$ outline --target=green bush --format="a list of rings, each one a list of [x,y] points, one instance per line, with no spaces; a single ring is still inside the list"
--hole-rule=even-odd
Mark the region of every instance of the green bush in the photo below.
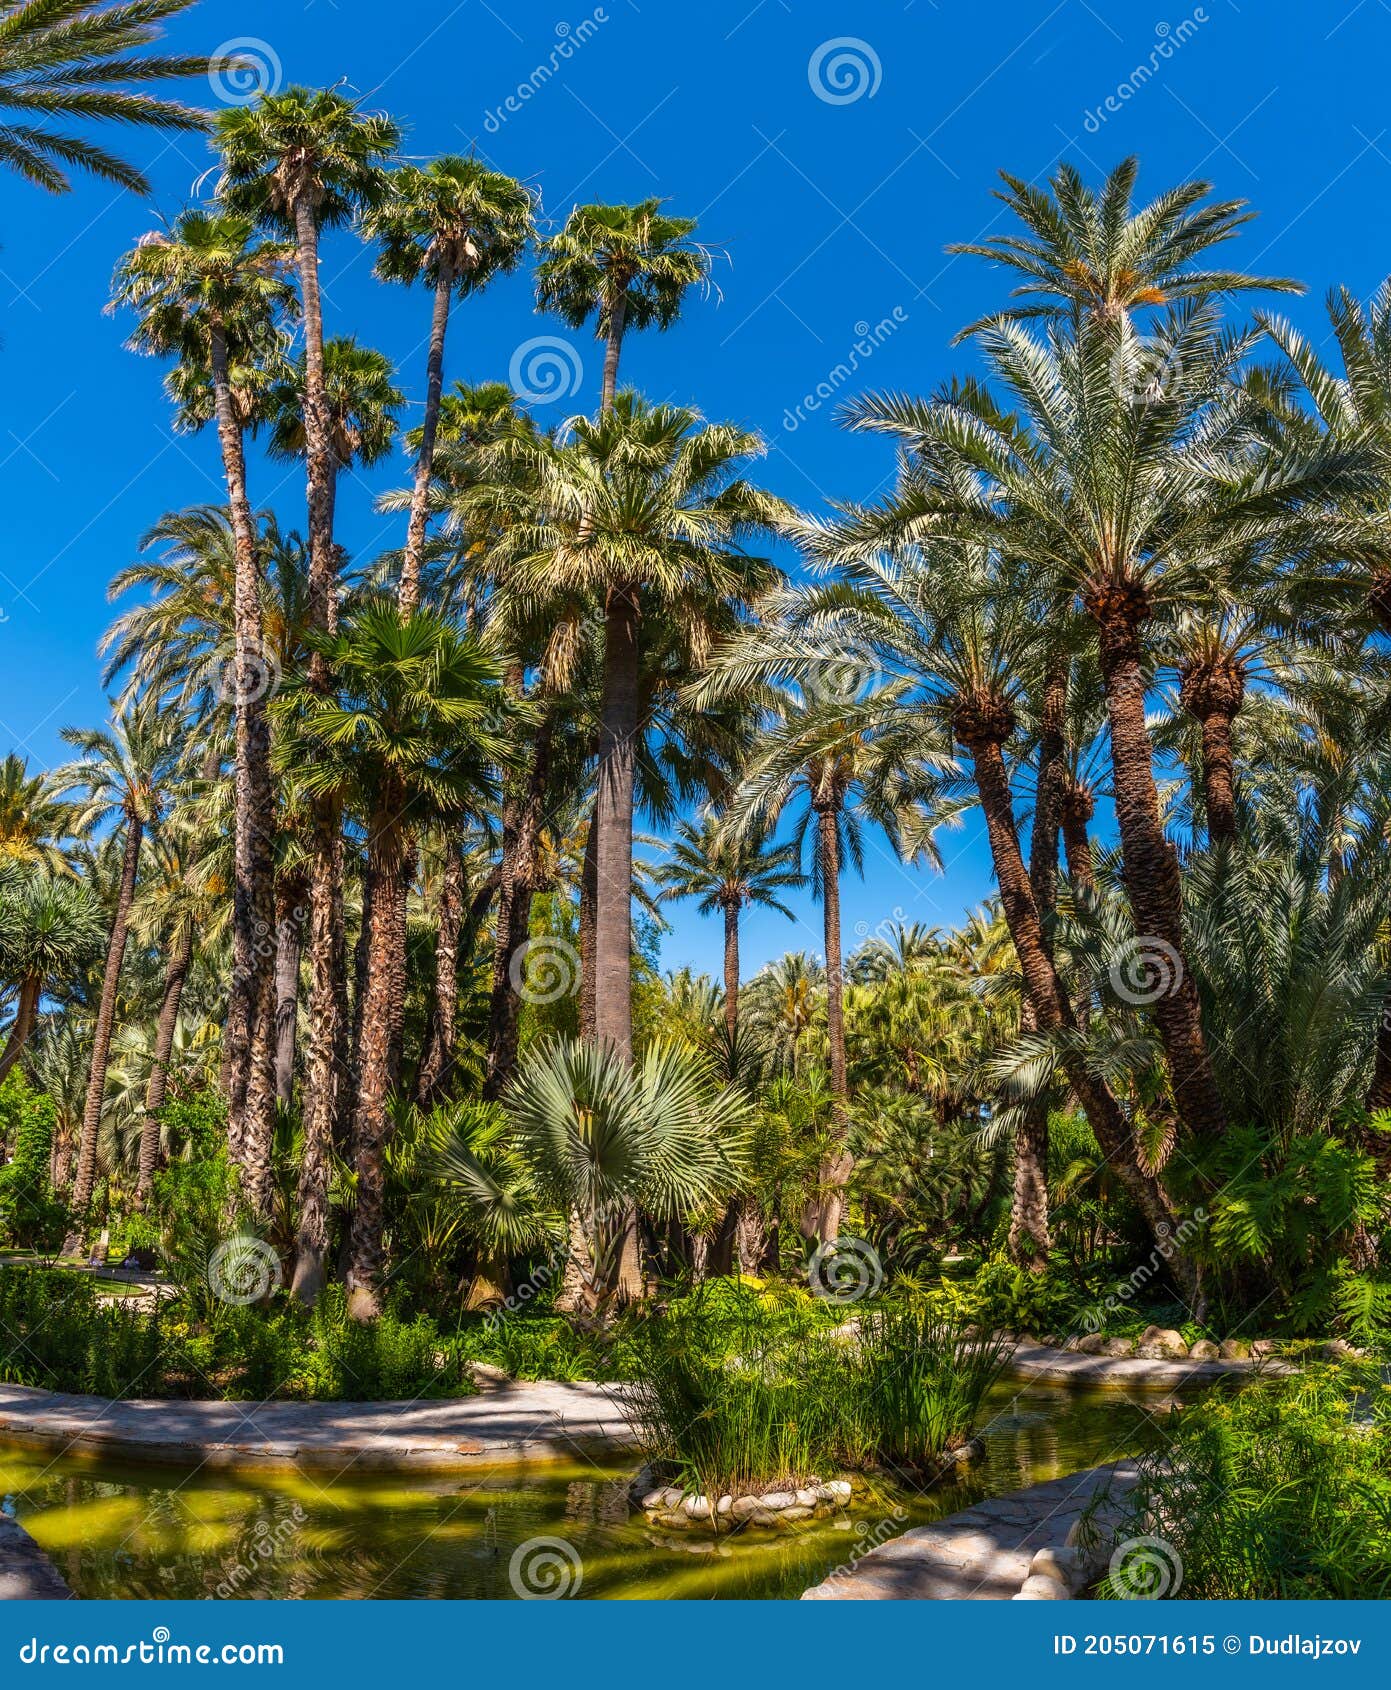
[[[1166,1593],[1187,1599],[1365,1599],[1391,1596],[1391,1393],[1375,1367],[1310,1367],[1294,1377],[1257,1382],[1230,1396],[1210,1396],[1181,1414],[1175,1434],[1162,1448],[1140,1459],[1140,1484],[1128,1498],[1119,1537],[1150,1540],[1116,1560],[1099,1594],[1110,1597]]]
[[[99,1297],[90,1279],[63,1269],[11,1266],[0,1271],[0,1379],[61,1391],[120,1396],[139,1388],[142,1394],[159,1395],[161,1343],[157,1316],[110,1306]]]
[[[0,1139],[14,1147],[10,1162],[0,1169],[0,1240],[13,1247],[56,1256],[61,1247],[71,1221],[68,1210],[54,1193],[48,1176],[56,1113],[52,1100],[47,1095],[33,1093],[21,1074],[13,1069],[0,1087]]]

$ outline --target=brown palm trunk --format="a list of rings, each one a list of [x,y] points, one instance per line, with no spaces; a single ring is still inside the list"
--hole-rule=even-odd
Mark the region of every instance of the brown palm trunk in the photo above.
[[[1181,673],[1180,704],[1200,724],[1202,744],[1202,784],[1209,843],[1212,847],[1236,838],[1235,783],[1232,726],[1244,699],[1245,675],[1240,663],[1232,659],[1194,663]]]
[[[405,874],[405,843],[399,819],[402,805],[385,802],[371,821],[367,874],[371,893],[366,975],[357,1058],[357,1099],[353,1125],[353,1157],[357,1180],[349,1272],[350,1311],[357,1320],[374,1320],[380,1311],[377,1293],[384,1257],[385,1145],[389,1128],[388,1102],[392,1086],[391,1049],[394,1002],[398,990],[397,951],[399,934],[400,884]]]
[[[609,591],[607,604],[603,694],[595,813],[597,890],[595,937],[595,1039],[611,1046],[625,1062],[632,1060],[631,913],[634,791],[638,723],[639,613],[636,589],[616,586]]]
[[[845,1206],[845,1192],[854,1163],[846,1144],[847,1073],[843,1005],[843,964],[840,907],[839,799],[825,799],[815,803],[819,838],[827,989],[827,1023],[831,1088],[834,1101],[831,1147],[819,1170],[817,1204],[803,1216],[803,1231],[823,1244],[832,1242],[838,1237]]]
[[[282,875],[277,886],[275,977],[275,1089],[278,1102],[288,1109],[293,1101],[300,972],[306,918],[307,877],[299,871]]]
[[[303,1138],[298,1189],[299,1218],[292,1292],[300,1301],[313,1305],[324,1285],[328,1239],[329,1186],[333,1146],[339,1060],[339,976],[341,972],[341,907],[334,893],[341,882],[341,862],[333,810],[316,809],[313,820],[310,893],[308,1047],[303,1099]]]
[[[1029,873],[1038,908],[1046,923],[1056,908],[1058,849],[1066,770],[1066,748],[1065,733],[1069,675],[1066,659],[1053,660],[1045,677],[1041,704],[1036,801],[1030,844]]]
[[[121,880],[114,920],[110,935],[93,1038],[91,1066],[80,1139],[72,1208],[76,1216],[82,1219],[90,1205],[95,1181],[97,1145],[114,1022],[118,984],[126,946],[130,911],[134,900],[144,825],[138,817],[128,816]]]
[[[1165,1050],[1177,1112],[1188,1131],[1199,1137],[1213,1137],[1225,1129],[1226,1117],[1203,1032],[1197,986],[1185,964],[1180,879],[1176,854],[1163,833],[1150,739],[1145,717],[1145,685],[1139,636],[1140,612],[1129,599],[1118,607],[1095,607],[1111,741],[1114,791],[1126,886],[1136,927],[1140,959],[1150,948],[1157,956],[1156,987],[1152,1009]]]
[[[738,898],[728,898],[723,902],[724,951],[725,1023],[729,1035],[732,1040],[737,1032],[740,975],[739,924],[741,918]]]
[[[399,1084],[404,1052],[404,1034],[407,996],[409,983],[408,930],[409,898],[418,866],[418,855],[412,834],[403,830],[400,871],[393,886],[393,922],[392,991],[388,1054],[389,1088],[394,1091]]]
[[[233,969],[229,1005],[229,1139],[243,1165],[246,1196],[256,1214],[268,1215],[270,1199],[270,1158],[274,1121],[274,1094],[271,1061],[273,882],[274,799],[270,770],[270,737],[265,708],[264,653],[256,527],[247,491],[242,431],[234,416],[225,333],[216,323],[212,328],[210,356],[216,418],[234,542],[235,727],[234,806]]]
[[[602,376],[601,399],[601,411],[606,412],[612,408],[615,395],[626,315],[626,294],[620,293],[613,305],[610,314]]]
[[[38,975],[32,975],[22,979],[15,1018],[4,1052],[0,1057],[0,1081],[4,1078],[23,1053],[34,1031],[43,983]]]
[[[446,857],[441,883],[435,955],[435,977],[433,1001],[416,1088],[416,1103],[428,1108],[446,1096],[452,1079],[456,1035],[459,942],[464,910],[465,868],[463,854],[456,840],[446,839]]]
[[[1032,889],[1019,846],[1008,779],[1001,748],[1013,724],[1007,709],[989,701],[957,710],[956,736],[971,754],[977,790],[985,817],[1001,903],[1020,965],[1024,988],[1040,1031],[1070,1031],[1076,1023],[1046,945]],[[1168,1251],[1174,1228],[1174,1212],[1159,1178],[1142,1170],[1129,1123],[1106,1083],[1091,1073],[1076,1052],[1063,1055],[1062,1066],[1102,1150],[1130,1192],[1156,1239]],[[1195,1301],[1200,1297],[1196,1271],[1186,1255],[1176,1254],[1171,1258],[1181,1286]]]
[[[310,558],[308,588],[308,622],[313,629],[329,629],[338,562],[333,539],[334,464],[330,412],[325,390],[323,318],[319,278],[319,235],[313,207],[307,194],[301,194],[295,201],[293,212],[296,247],[296,265],[300,286],[303,321],[305,368],[303,403],[307,473],[307,493]],[[323,656],[316,653],[311,660],[311,673],[320,685],[326,678]]]
[[[1074,779],[1069,781],[1063,796],[1062,809],[1062,831],[1069,876],[1074,888],[1095,892],[1096,884],[1091,846],[1087,829],[1094,812],[1094,801],[1090,791],[1083,782]]]
[[[581,961],[580,1006],[579,1022],[581,1039],[592,1042],[595,1037],[595,943],[598,895],[598,834],[597,819],[598,803],[596,798],[590,813],[581,871],[578,923]]]
[[[427,388],[420,449],[417,457],[406,541],[399,585],[398,606],[403,619],[413,615],[418,606],[437,430],[442,398],[444,351],[454,280],[453,270],[447,259],[441,256],[434,294],[431,332],[427,360]]]
[[[148,1199],[159,1156],[159,1117],[166,1095],[169,1058],[172,1050],[182,996],[192,959],[194,936],[192,919],[184,918],[180,922],[166,973],[164,991],[157,1023],[155,1049],[146,1093],[144,1115],[141,1128],[136,1206],[142,1208]]]
[[[1049,1134],[1047,1100],[1042,1098],[1025,1107],[1015,1137],[1012,1206],[1007,1242],[1010,1258],[1018,1265],[1036,1273],[1047,1267],[1051,1241],[1047,1173]],[[1027,998],[1021,1004],[1020,1031],[1028,1034],[1037,1030],[1037,1019]]]

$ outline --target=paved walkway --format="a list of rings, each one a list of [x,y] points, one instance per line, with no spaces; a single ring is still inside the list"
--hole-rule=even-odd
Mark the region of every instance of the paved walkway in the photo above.
[[[353,1462],[360,1470],[419,1468],[442,1470],[479,1464],[572,1455],[584,1448],[635,1444],[629,1425],[607,1390],[594,1384],[516,1383],[468,1397],[400,1403],[244,1403],[213,1401],[111,1400],[0,1384],[0,1438],[39,1447],[190,1466],[310,1465],[342,1468]]]
[[[1198,1383],[1211,1383],[1223,1378],[1248,1377],[1259,1370],[1267,1374],[1293,1372],[1293,1365],[1270,1357],[1262,1360],[1168,1360],[1133,1357],[1107,1357],[1084,1354],[1035,1343],[1017,1347],[1005,1371],[1010,1378],[1091,1387],[1147,1388],[1168,1389]]]
[[[0,1600],[70,1600],[72,1594],[65,1582],[32,1539],[14,1520],[0,1514]]]
[[[1019,1594],[1040,1551],[1050,1551],[1060,1563],[1088,1559],[1070,1554],[1067,1543],[1069,1531],[1099,1489],[1106,1488],[1119,1499],[1135,1482],[1135,1469],[1130,1463],[1119,1463],[1080,1472],[984,1502],[929,1526],[912,1529],[866,1553],[856,1564],[836,1569],[824,1582],[804,1592],[802,1600],[1011,1600]],[[1103,1534],[1120,1512],[1103,1504],[1096,1519]]]

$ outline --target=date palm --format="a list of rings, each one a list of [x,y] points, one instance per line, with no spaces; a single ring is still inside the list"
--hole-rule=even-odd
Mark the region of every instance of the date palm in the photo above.
[[[780,901],[777,893],[806,884],[795,843],[773,845],[757,834],[724,828],[717,817],[707,813],[698,824],[683,823],[670,848],[669,860],[659,866],[654,877],[664,901],[695,898],[701,914],[721,913],[724,926],[724,1018],[731,1038],[737,1031],[740,976],[739,953],[739,928],[742,911],[754,905],[769,908],[793,920],[792,912]]]
[[[163,37],[163,21],[187,10],[195,0],[5,0],[0,5],[0,108],[6,115],[0,126],[0,162],[30,183],[55,194],[70,190],[72,169],[145,195],[151,191],[146,177],[125,159],[79,134],[52,126],[52,120],[92,121],[178,133],[207,129],[209,120],[204,111],[146,92],[141,85],[191,76],[205,76],[221,62],[199,55],[144,51]]]
[[[516,268],[534,235],[533,197],[522,184],[471,157],[449,156],[435,158],[427,166],[403,165],[390,177],[390,191],[365,219],[365,232],[381,244],[376,273],[384,279],[410,285],[423,280],[434,292],[428,355],[425,408],[419,438],[398,597],[403,616],[412,615],[418,604],[443,389],[444,353],[451,303],[481,291],[491,280]]]
[[[146,236],[118,267],[114,296],[140,316],[132,344],[140,351],[180,357],[185,366],[209,377],[235,549],[233,600],[234,663],[229,682],[235,717],[235,797],[234,962],[228,1018],[229,1140],[235,1158],[267,1173],[275,1107],[271,1064],[273,996],[270,958],[257,936],[270,932],[274,917],[272,853],[274,811],[265,702],[269,672],[262,625],[257,526],[247,487],[243,424],[234,405],[232,355],[254,364],[259,347],[278,355],[282,322],[294,299],[286,274],[291,255],[288,245],[257,241],[251,219],[237,214],[190,211],[177,220],[170,232]],[[253,1181],[247,1197],[263,1213],[270,1195]]]
[[[959,341],[993,320],[1063,319],[1075,312],[1093,313],[1110,321],[1140,309],[1206,301],[1217,295],[1261,289],[1300,293],[1303,285],[1286,279],[1252,277],[1240,272],[1203,268],[1196,263],[1209,249],[1234,238],[1254,215],[1241,200],[1209,202],[1212,185],[1198,180],[1182,184],[1137,209],[1132,201],[1140,163],[1132,156],[1118,163],[1099,190],[1089,187],[1073,165],[1063,162],[1045,190],[1001,171],[1006,191],[995,194],[1019,219],[1027,233],[947,246],[948,253],[981,256],[1023,278],[1011,296],[1026,302],[989,315],[960,332]]]
[[[571,328],[580,329],[593,316],[596,336],[605,343],[600,408],[608,410],[614,402],[623,341],[628,329],[669,328],[678,318],[683,297],[689,286],[708,282],[712,255],[692,239],[697,220],[663,214],[660,200],[654,198],[636,204],[576,206],[561,231],[541,243],[536,283],[539,308],[556,312]]]
[[[73,1198],[73,1210],[81,1217],[90,1205],[96,1170],[96,1152],[116,1010],[117,995],[145,834],[159,824],[178,765],[173,724],[150,705],[136,705],[114,720],[108,729],[65,729],[62,736],[80,755],[54,774],[65,790],[76,794],[74,827],[84,832],[109,823],[123,836],[121,872],[103,972],[94,1031]]]
[[[40,865],[55,873],[71,872],[63,844],[69,833],[69,809],[59,798],[47,773],[29,777],[25,760],[11,752],[0,765],[0,865]]]

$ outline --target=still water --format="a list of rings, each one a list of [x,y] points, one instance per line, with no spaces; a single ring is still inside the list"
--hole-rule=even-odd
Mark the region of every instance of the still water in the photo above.
[[[0,1445],[0,1504],[42,1545],[75,1592],[83,1598],[509,1598],[524,1588],[594,1598],[795,1598],[866,1545],[1004,1492],[1139,1451],[1157,1437],[1156,1398],[1000,1386],[991,1400],[992,1421],[982,1430],[988,1451],[963,1480],[918,1494],[898,1491],[856,1498],[848,1516],[779,1533],[749,1531],[719,1540],[655,1531],[628,1507],[627,1487],[637,1461],[546,1465],[448,1476],[330,1474],[317,1470],[196,1473],[60,1457]]]

